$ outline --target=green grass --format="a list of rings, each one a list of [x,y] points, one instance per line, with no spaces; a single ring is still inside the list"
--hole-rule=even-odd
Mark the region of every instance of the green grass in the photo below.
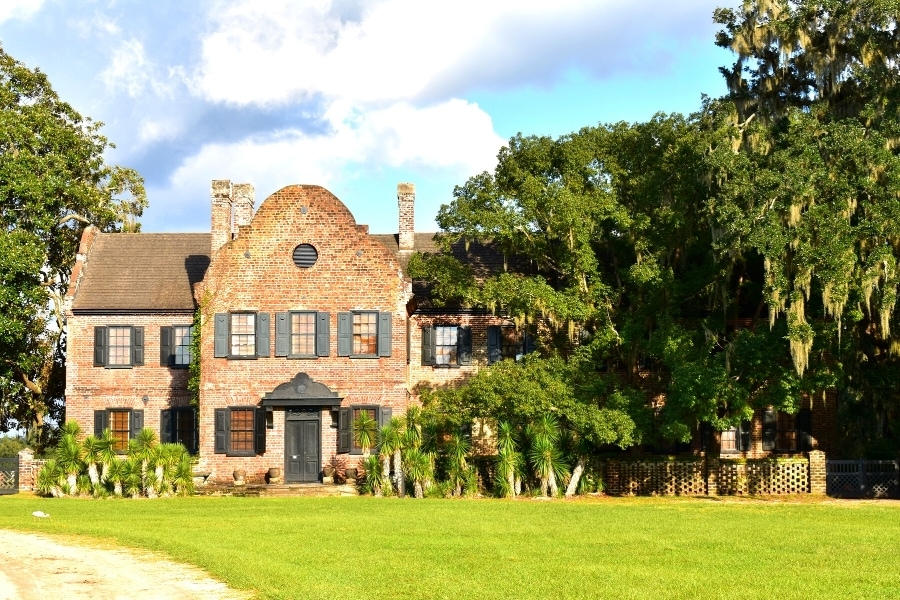
[[[162,552],[179,561],[193,563],[236,588],[253,590],[262,598],[718,598],[900,598],[900,572],[895,563],[900,543],[900,503],[842,503],[723,502],[711,499],[609,499],[574,501],[429,500],[356,498],[262,498],[205,497],[148,501],[51,499],[22,495],[0,497],[0,528],[79,535]],[[30,515],[34,509],[52,513],[51,520],[34,523]]]

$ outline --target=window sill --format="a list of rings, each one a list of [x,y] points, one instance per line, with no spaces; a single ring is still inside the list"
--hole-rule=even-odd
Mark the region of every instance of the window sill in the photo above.
[[[292,360],[304,360],[315,359],[320,358],[316,355],[287,355],[286,358]]]
[[[256,452],[226,452],[224,456],[231,457],[254,457],[258,455]]]
[[[229,355],[225,357],[229,360],[255,360],[259,358],[258,355]]]

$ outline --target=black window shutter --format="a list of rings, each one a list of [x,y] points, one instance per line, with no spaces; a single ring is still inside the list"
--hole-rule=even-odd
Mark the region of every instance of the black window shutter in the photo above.
[[[810,408],[801,408],[796,415],[796,426],[799,446],[798,450],[803,451],[808,451],[812,449],[812,414]]]
[[[763,414],[763,451],[770,451],[775,450],[777,434],[777,425],[776,414],[774,410],[768,407]]]
[[[378,332],[378,356],[383,357],[387,357],[391,356],[392,328],[392,313],[379,313]]]
[[[172,443],[175,441],[175,437],[173,433],[173,422],[175,421],[173,411],[169,410],[161,410],[160,415],[160,439],[161,443]]]
[[[108,427],[108,413],[104,410],[94,410],[94,434],[98,439]]]
[[[339,408],[338,433],[339,437],[338,442],[338,453],[349,453],[351,449],[351,408]]]
[[[422,332],[422,365],[435,365],[435,350],[434,327],[423,327]]]
[[[338,356],[350,356],[352,348],[352,313],[346,312],[340,312],[338,315]]]
[[[141,408],[140,410],[131,410],[131,424],[130,439],[135,439],[144,427],[144,412]]]
[[[271,352],[270,347],[271,343],[270,338],[270,314],[261,312],[256,315],[256,353],[258,357],[269,357]]]
[[[738,430],[739,438],[739,450],[745,452],[750,450],[751,421],[742,421]]]
[[[498,326],[488,326],[487,331],[488,363],[492,364],[499,361],[502,357],[501,350],[501,328]]]
[[[254,422],[255,428],[254,445],[254,449],[257,454],[264,454],[266,451],[266,411],[265,407],[258,407],[255,411],[255,418]]]
[[[214,453],[226,453],[227,451],[228,432],[229,418],[228,409],[215,409],[215,442]]]
[[[461,365],[470,365],[472,361],[471,327],[459,327],[457,333],[458,346],[457,350],[458,362]]]
[[[107,327],[94,327],[94,366],[105,366],[107,361]]]
[[[317,312],[316,317],[316,356],[321,357],[328,357],[330,354],[330,314],[327,312]]]
[[[144,364],[144,327],[132,327],[132,364],[140,366]]]
[[[174,332],[174,328],[170,326],[164,326],[160,328],[160,366],[174,366],[174,345],[173,340]]]
[[[216,313],[214,319],[214,357],[228,357],[228,313]]]
[[[379,427],[386,427],[390,423],[392,416],[392,407],[381,407],[379,414]]]
[[[290,315],[286,312],[276,312],[275,337],[275,357],[284,357],[288,356],[290,349]]]

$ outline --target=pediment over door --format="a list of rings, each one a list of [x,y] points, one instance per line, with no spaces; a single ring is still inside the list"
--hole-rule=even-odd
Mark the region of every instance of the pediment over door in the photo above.
[[[289,381],[278,385],[272,392],[265,394],[262,400],[262,406],[281,407],[314,406],[340,406],[342,398],[324,384],[314,381],[305,373],[300,372]]]

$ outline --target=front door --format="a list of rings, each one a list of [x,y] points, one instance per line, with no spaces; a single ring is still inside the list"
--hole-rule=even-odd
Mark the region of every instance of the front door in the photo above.
[[[320,464],[320,420],[304,419],[306,420],[286,420],[285,456],[285,480],[296,482],[315,482],[319,480]]]

